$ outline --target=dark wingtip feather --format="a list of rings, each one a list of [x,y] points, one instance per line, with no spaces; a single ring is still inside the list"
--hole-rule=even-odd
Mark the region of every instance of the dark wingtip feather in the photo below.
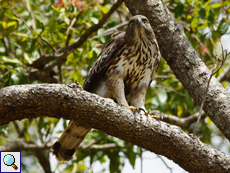
[[[52,147],[53,152],[52,153],[56,158],[56,159],[60,161],[59,159],[58,152],[61,146],[59,142],[55,142]]]
[[[61,144],[59,143],[61,142],[55,142],[52,147],[53,152],[52,153],[56,158],[58,161],[69,161],[74,153],[75,153],[75,149],[66,149],[62,148]]]

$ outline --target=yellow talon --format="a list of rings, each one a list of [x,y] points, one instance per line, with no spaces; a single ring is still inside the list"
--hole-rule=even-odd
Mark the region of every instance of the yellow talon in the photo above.
[[[124,104],[120,104],[123,106],[127,108],[128,109],[132,110],[134,112],[138,112],[139,113],[141,111],[136,108],[137,107],[131,106],[125,106]]]
[[[146,110],[142,108],[137,108],[133,106],[125,106],[124,104],[120,104],[123,106],[133,111],[134,112],[138,112],[139,114],[141,110],[146,113],[145,114],[145,115],[150,117],[153,118],[157,119],[158,120],[163,120],[163,117],[161,116],[156,115],[152,115],[148,114],[150,113],[150,109],[149,111],[144,111]]]

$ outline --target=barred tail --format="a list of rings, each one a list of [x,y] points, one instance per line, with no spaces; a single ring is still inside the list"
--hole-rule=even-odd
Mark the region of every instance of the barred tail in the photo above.
[[[53,153],[53,155],[55,155],[57,160],[62,161],[66,161],[70,160],[72,156],[75,152],[81,143],[84,139],[86,135],[91,129],[91,128],[84,127],[76,125],[74,122],[75,121],[71,121],[68,126],[63,133],[60,138],[56,141],[52,147]]]

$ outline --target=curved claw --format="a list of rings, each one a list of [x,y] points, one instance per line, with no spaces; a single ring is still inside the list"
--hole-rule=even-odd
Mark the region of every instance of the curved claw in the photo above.
[[[138,108],[139,112],[142,111],[146,114],[146,110],[142,108]]]
[[[151,110],[151,109],[149,109],[148,112],[149,115]]]
[[[158,120],[163,120],[163,117],[161,116],[155,115],[151,115],[150,113],[151,109],[150,108],[147,112],[146,110],[142,108],[138,108],[131,106],[126,106],[123,104],[120,105],[123,106],[133,111],[134,112],[138,112],[139,114],[141,110],[142,111],[144,112],[146,116],[148,116],[152,118],[154,118]]]

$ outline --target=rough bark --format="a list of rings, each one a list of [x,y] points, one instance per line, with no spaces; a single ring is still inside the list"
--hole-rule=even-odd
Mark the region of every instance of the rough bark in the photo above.
[[[163,155],[172,160],[186,170],[190,172],[226,172],[230,171],[230,156],[207,145],[202,143],[198,138],[194,138],[187,134],[180,128],[145,116],[146,115],[134,114],[132,111],[120,106],[110,99],[103,98],[94,94],[92,94],[82,90],[81,86],[74,84],[67,85],[53,84],[39,84],[35,85],[24,85],[7,87],[0,90],[0,124],[2,125],[14,120],[18,120],[26,118],[33,118],[43,116],[70,119],[74,119],[84,124],[87,124],[106,133],[117,137],[146,149],[155,153]]]
[[[175,75],[180,81],[184,87],[189,93],[197,105],[201,105],[207,84],[208,79],[211,73],[210,71],[200,58],[198,53],[193,48],[186,37],[184,33],[183,27],[181,23],[174,18],[167,8],[167,7],[162,4],[161,0],[124,0],[126,5],[129,9],[133,15],[141,14],[147,16],[152,26],[156,36],[160,49],[162,57],[166,60]],[[222,86],[216,79],[217,78],[212,77],[209,88],[205,103],[203,108],[205,112],[215,124],[222,132],[229,141],[230,139],[230,96]]]

